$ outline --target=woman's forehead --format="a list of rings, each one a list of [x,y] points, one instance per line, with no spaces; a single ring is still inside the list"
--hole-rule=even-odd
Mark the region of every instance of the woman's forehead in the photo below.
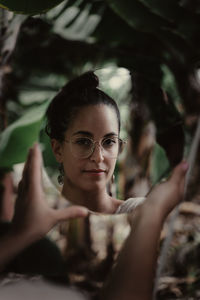
[[[111,133],[118,134],[119,129],[118,127],[118,123],[117,116],[115,110],[111,107],[107,105],[101,104],[97,105],[92,105],[85,107],[78,111],[78,112],[74,118],[71,125],[68,130],[72,135],[76,132],[82,131],[83,132],[87,132],[93,135],[100,134],[103,136],[106,134]]]

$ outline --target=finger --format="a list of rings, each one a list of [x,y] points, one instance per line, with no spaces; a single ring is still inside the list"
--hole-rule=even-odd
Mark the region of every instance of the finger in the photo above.
[[[41,185],[42,173],[41,174],[42,161],[42,157],[40,149],[38,144],[35,144],[31,152],[30,159],[30,172],[29,176],[31,176],[32,185],[37,186]]]
[[[88,216],[89,212],[87,208],[80,206],[72,206],[63,209],[55,210],[56,216],[58,222],[61,221],[66,221],[66,220],[75,218],[84,217]]]
[[[179,184],[184,183],[185,177],[187,171],[189,166],[187,162],[186,161],[182,161],[181,163],[177,165],[173,171],[173,172],[170,178],[170,181],[172,181],[177,184]]]

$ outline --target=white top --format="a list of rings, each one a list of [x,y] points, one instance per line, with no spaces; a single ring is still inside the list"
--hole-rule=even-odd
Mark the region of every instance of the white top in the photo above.
[[[136,197],[134,198],[130,198],[124,201],[118,208],[115,213],[118,214],[125,213],[129,213],[133,210],[139,205],[143,203],[146,198],[144,197]]]

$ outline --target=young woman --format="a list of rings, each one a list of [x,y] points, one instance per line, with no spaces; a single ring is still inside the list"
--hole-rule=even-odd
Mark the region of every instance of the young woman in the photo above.
[[[125,202],[109,196],[107,192],[107,186],[113,175],[116,162],[118,155],[121,151],[124,143],[120,138],[120,114],[116,102],[106,94],[98,88],[98,78],[93,72],[89,72],[73,80],[62,89],[53,100],[50,105],[47,112],[47,125],[46,130],[51,139],[52,148],[57,161],[61,164],[63,186],[62,193],[71,203],[82,205],[93,211],[113,214]]]
[[[10,231],[0,240],[1,247],[0,264],[2,271],[10,260],[28,246],[39,240],[55,225],[60,221],[78,217],[86,217],[90,211],[112,214],[118,212],[132,211],[132,230],[110,279],[105,285],[99,298],[104,299],[144,299],[151,299],[158,241],[163,222],[168,214],[181,199],[183,191],[184,179],[187,168],[187,163],[183,162],[176,167],[170,179],[154,189],[143,203],[135,209],[136,203],[134,199],[129,200],[129,206],[124,201],[114,198],[107,193],[107,186],[113,174],[117,158],[123,146],[123,142],[120,138],[120,118],[118,108],[114,100],[97,88],[98,84],[98,78],[91,71],[69,82],[52,101],[47,112],[47,126],[46,130],[51,139],[52,149],[57,160],[61,166],[62,173],[58,180],[63,182],[62,195],[71,202],[71,206],[61,210],[55,210],[47,206],[41,184],[41,173],[40,169],[42,161],[40,152],[37,145],[30,149],[19,190],[14,217]]]

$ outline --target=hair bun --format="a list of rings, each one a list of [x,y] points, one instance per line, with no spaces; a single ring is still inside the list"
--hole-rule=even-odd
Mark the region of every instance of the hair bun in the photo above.
[[[99,80],[98,78],[93,71],[89,71],[71,80],[64,86],[62,90],[68,91],[69,92],[76,91],[82,89],[95,89],[99,84]]]

